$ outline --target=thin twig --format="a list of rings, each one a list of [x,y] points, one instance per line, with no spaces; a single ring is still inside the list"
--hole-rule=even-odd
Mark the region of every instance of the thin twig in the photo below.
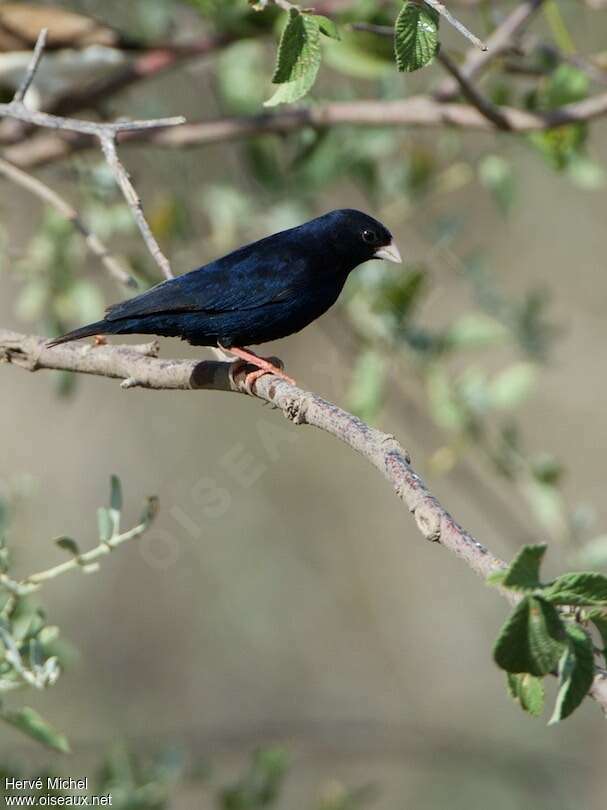
[[[461,71],[457,65],[441,47],[437,54],[437,59],[447,71],[457,82],[461,89],[463,96],[486,118],[501,130],[509,130],[510,126],[508,120],[502,113],[499,108],[481,94],[474,85]]]
[[[13,100],[16,103],[23,102],[35,76],[37,70],[45,48],[48,33],[48,29],[45,28],[41,30],[36,42],[32,57],[25,74],[14,95]]]
[[[107,163],[111,170],[122,192],[124,197],[132,212],[143,239],[150,253],[161,270],[163,276],[167,279],[174,278],[169,261],[162,251],[144,215],[141,200],[132,183],[127,171],[119,159],[114,136],[108,134],[100,138],[101,147]]]
[[[125,121],[110,123],[101,123],[68,118],[32,110],[26,107],[18,91],[13,101],[7,104],[0,104],[0,117],[11,117],[41,127],[82,135],[96,137],[100,144],[105,158],[142,234],[146,245],[165,278],[170,280],[173,276],[169,261],[162,252],[145,218],[141,201],[129,179],[128,173],[120,161],[116,148],[116,139],[119,134],[140,131],[147,131],[184,124],[185,120],[182,116],[160,119],[137,121]],[[46,38],[46,33],[44,29],[39,35],[27,73],[27,86],[25,81],[20,89],[25,86],[25,92],[33,79],[39,66]]]
[[[502,115],[498,107],[494,105],[477,90],[470,80],[465,77],[460,70],[443,49],[440,46],[436,58],[458,83],[464,96],[490,121],[500,129],[509,130],[508,120]],[[380,36],[394,38],[394,29],[389,26],[384,26],[366,23],[355,23],[350,26],[354,30],[372,33]]]
[[[97,235],[90,230],[74,208],[55,191],[40,180],[27,173],[0,157],[0,174],[4,175],[7,179],[30,192],[46,203],[52,206],[59,214],[72,223],[75,228],[82,234],[88,248],[102,263],[112,277],[117,281],[131,288],[137,288],[137,282],[103,243]]]
[[[448,9],[438,0],[423,0],[424,3],[434,9],[438,14],[442,16],[462,35],[469,40],[478,48],[485,53],[488,49],[488,45],[467,29],[466,26],[450,13]]]
[[[487,50],[481,53],[476,49],[470,49],[460,69],[461,74],[469,80],[473,79],[488,66],[490,62],[500,56],[511,47],[517,36],[530,21],[541,6],[544,0],[526,0],[514,9],[492,33],[487,40]],[[446,79],[433,96],[438,100],[445,101],[451,100],[456,97],[459,91],[458,83],[453,79]]]
[[[444,546],[485,580],[489,574],[503,569],[506,564],[455,521],[431,492],[412,466],[408,453],[394,437],[373,428],[357,417],[313,393],[300,389],[270,374],[258,379],[254,385],[254,396],[276,407],[293,423],[314,426],[332,435],[368,460],[388,481],[413,518],[423,537]],[[149,357],[127,346],[101,346],[93,348],[69,343],[48,349],[45,338],[20,334],[0,329],[0,361],[14,364],[28,370],[58,369],[130,381],[130,386],[156,390],[220,390],[247,394],[244,379],[244,370],[234,375],[231,363],[213,361],[169,360]],[[607,677],[604,670],[597,668],[590,694],[607,713]],[[501,594],[513,604],[518,597],[511,591],[501,589]]]

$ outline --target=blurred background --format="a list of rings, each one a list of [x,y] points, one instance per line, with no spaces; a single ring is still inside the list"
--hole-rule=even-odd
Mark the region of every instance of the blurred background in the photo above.
[[[50,582],[32,599],[62,631],[56,647],[64,672],[52,690],[27,693],[28,703],[71,740],[72,755],[56,754],[3,724],[0,760],[6,774],[94,776],[122,808],[263,807],[328,808],[603,808],[607,794],[605,720],[589,699],[571,719],[554,727],[523,713],[507,694],[490,650],[508,610],[505,602],[441,547],[426,543],[389,487],[365,461],[325,434],[292,425],[258,402],[221,393],[123,391],[115,381],[42,372],[34,375],[8,366],[1,369],[0,522],[5,521],[15,577],[25,576],[65,559],[51,538],[73,536],[84,550],[97,544],[96,508],[106,502],[109,475],[119,475],[124,485],[124,526],[135,525],[144,496],[158,495],[161,511],[149,532],[113,553],[93,576],[77,571]],[[179,274],[237,246],[336,207],[359,206],[391,228],[406,262],[402,267],[373,262],[354,273],[337,307],[302,333],[269,347],[301,385],[347,408],[400,439],[431,488],[459,522],[506,560],[524,543],[549,542],[546,575],[577,566],[601,568],[607,561],[604,475],[607,425],[603,355],[605,336],[605,123],[599,121],[530,137],[443,129],[345,127],[171,150],[140,143],[120,148],[156,235]],[[38,4],[90,15],[138,44],[120,58],[101,58],[90,75],[123,68],[154,43],[187,42],[217,31],[235,40],[204,58],[188,58],[78,111],[82,117],[152,117],[184,114],[191,121],[257,113],[271,93],[272,64],[284,19],[275,7],[252,12],[245,3],[166,0],[76,0]],[[51,335],[99,317],[104,307],[127,294],[89,253],[72,226],[26,191],[0,178],[0,325],[14,331]],[[502,58],[481,85],[496,102],[543,110],[598,91],[607,23],[603,9],[563,0],[539,12],[512,55],[519,71]],[[159,276],[97,150],[88,148],[64,160],[26,161],[32,134],[0,129],[3,152],[67,198],[145,287]],[[396,73],[389,40],[347,30],[348,20],[393,23],[398,3],[336,3],[343,41],[327,43],[312,101],[405,97],[434,91],[445,78],[438,62],[414,75]],[[501,1],[454,7],[471,28],[485,37],[515,6]],[[83,83],[82,65],[35,89],[32,101],[47,110]],[[198,357],[202,353],[174,340],[162,340],[162,357]],[[441,41],[456,60],[469,44],[442,25]],[[563,52],[596,56],[594,77],[560,56]],[[18,70],[7,69],[3,80],[10,99]],[[11,692],[5,703],[17,706],[25,698]]]

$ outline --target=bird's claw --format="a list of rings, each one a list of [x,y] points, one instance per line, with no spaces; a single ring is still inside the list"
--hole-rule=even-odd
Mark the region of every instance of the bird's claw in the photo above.
[[[246,373],[243,383],[243,387],[249,395],[254,395],[253,387],[257,380],[263,376],[269,374],[279,377],[292,385],[296,385],[296,381],[285,373],[282,369],[284,367],[281,361],[276,358],[272,358],[272,361],[277,360],[277,364],[263,358],[258,358],[265,365],[254,370]],[[244,370],[252,364],[237,357],[231,364],[229,372],[229,378],[233,387],[238,387],[236,377]],[[280,362],[280,367],[277,366]]]

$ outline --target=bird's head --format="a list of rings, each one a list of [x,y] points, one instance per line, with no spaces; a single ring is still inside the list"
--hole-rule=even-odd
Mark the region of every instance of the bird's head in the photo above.
[[[314,222],[322,223],[327,239],[336,253],[351,266],[347,269],[352,269],[362,263],[374,259],[385,259],[392,262],[401,263],[402,259],[398,248],[389,230],[381,223],[369,215],[354,209],[339,209],[328,213]]]

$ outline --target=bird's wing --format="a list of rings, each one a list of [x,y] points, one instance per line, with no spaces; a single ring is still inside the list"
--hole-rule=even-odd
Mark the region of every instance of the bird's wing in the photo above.
[[[248,246],[199,269],[160,284],[139,296],[108,308],[106,319],[113,320],[162,313],[185,312],[204,312],[213,313],[237,310],[250,310],[287,299],[305,284],[306,259],[289,251],[250,251]]]

